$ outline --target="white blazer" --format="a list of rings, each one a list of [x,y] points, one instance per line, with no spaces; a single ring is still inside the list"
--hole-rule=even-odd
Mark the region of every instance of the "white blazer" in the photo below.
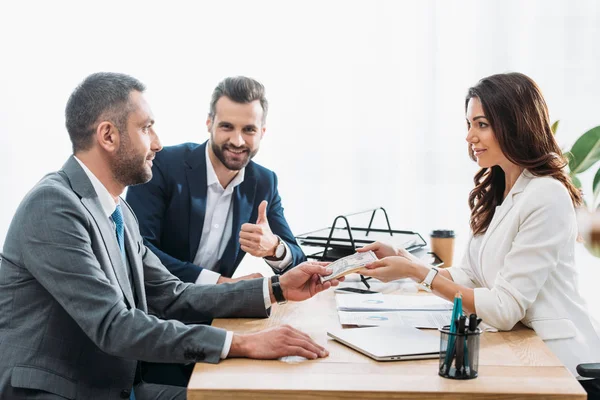
[[[476,312],[486,323],[502,330],[511,330],[518,321],[533,329],[575,376],[577,364],[587,362],[600,362],[600,339],[595,331],[589,318],[586,305],[578,290],[578,275],[574,260],[574,250],[577,234],[577,227],[575,211],[567,189],[556,179],[549,177],[536,177],[525,170],[518,179],[501,206],[497,211],[481,241],[481,246],[476,260],[471,260],[469,249],[472,239],[472,235],[462,263],[448,270],[456,283],[473,288]]]

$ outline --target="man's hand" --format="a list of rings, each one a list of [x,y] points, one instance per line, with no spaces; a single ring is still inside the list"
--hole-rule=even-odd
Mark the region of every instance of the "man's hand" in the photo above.
[[[229,278],[222,276],[218,277],[217,284],[228,283],[232,283],[244,280],[256,279],[257,278],[261,278],[265,277],[262,274],[258,273],[253,273],[248,275],[237,278]]]
[[[288,325],[284,325],[255,333],[245,334],[234,334],[230,350],[228,357],[244,357],[256,359],[275,359],[286,356],[300,356],[310,359],[315,359],[319,357],[325,357],[329,354],[327,350],[315,342],[306,334]]]
[[[242,225],[240,233],[240,239],[241,249],[247,253],[257,257],[266,257],[275,255],[275,250],[279,242],[278,238],[273,234],[268,223],[266,212],[267,205],[267,201],[263,200],[260,204],[258,210],[258,217],[256,224],[246,223]]]
[[[279,280],[285,299],[291,301],[301,301],[310,298],[316,294],[333,286],[337,286],[344,278],[334,279],[321,284],[319,276],[326,276],[331,274],[332,270],[325,267],[330,263],[308,261],[299,265],[282,275]],[[272,302],[276,302],[272,295]]]

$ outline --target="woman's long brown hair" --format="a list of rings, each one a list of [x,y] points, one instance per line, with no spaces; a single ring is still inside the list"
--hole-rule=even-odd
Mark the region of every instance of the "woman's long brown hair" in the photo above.
[[[502,151],[509,161],[527,170],[536,176],[550,176],[561,182],[568,189],[575,208],[582,204],[581,192],[573,185],[569,176],[564,170],[567,162],[551,131],[547,105],[537,84],[529,77],[520,73],[507,73],[494,75],[480,80],[477,85],[469,89],[465,103],[465,111],[470,99],[475,97],[480,100],[486,117],[490,123]],[[469,194],[469,206],[471,210],[470,225],[474,235],[486,232],[495,212],[496,207],[502,203],[505,187],[505,176],[503,171],[498,165],[490,168],[481,168],[474,177],[475,188]],[[469,145],[469,155],[475,162],[476,159]]]

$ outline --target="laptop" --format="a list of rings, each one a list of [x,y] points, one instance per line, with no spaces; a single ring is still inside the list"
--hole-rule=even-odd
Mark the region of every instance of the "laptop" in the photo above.
[[[438,358],[440,350],[440,340],[439,335],[434,335],[423,332],[411,326],[393,326],[389,327],[374,327],[341,329],[335,330],[327,333],[327,335],[349,347],[368,356],[373,359],[379,361],[408,360]]]

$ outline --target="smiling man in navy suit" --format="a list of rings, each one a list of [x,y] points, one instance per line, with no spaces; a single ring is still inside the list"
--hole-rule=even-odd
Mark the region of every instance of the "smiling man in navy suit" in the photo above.
[[[214,284],[254,278],[261,274],[253,274],[235,279],[230,278],[246,253],[265,259],[275,273],[279,274],[307,259],[297,244],[284,216],[275,173],[251,161],[257,153],[266,129],[265,124],[268,106],[263,85],[248,77],[229,77],[219,83],[212,95],[209,114],[206,123],[211,138],[203,144],[187,143],[165,148],[157,154],[152,169],[154,178],[146,184],[129,188],[127,199],[139,220],[141,232],[147,245],[170,271],[183,281],[204,284]]]

